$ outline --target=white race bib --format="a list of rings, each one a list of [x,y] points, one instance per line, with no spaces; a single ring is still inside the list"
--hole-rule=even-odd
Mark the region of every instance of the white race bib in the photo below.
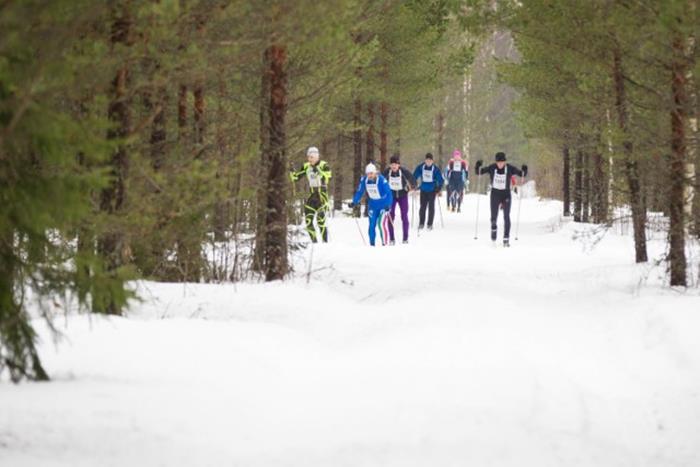
[[[498,174],[497,171],[494,174],[493,184],[493,188],[499,190],[506,190],[506,188],[508,172],[507,165],[504,172],[504,174]]]
[[[307,176],[310,188],[318,188],[322,186],[320,174],[309,169],[307,172]]]
[[[366,183],[366,189],[369,197],[372,199],[376,200],[381,198],[378,187],[378,183]]]
[[[461,172],[462,168],[462,164],[461,161],[454,161],[453,164],[453,168],[452,170],[456,172]]]
[[[393,175],[389,174],[389,183],[391,190],[398,191],[402,190],[403,188],[402,179],[401,175],[395,176],[391,176]]]
[[[424,167],[423,169],[421,179],[422,177],[422,182],[427,183],[432,183],[433,181],[433,169],[428,170],[428,169]]]

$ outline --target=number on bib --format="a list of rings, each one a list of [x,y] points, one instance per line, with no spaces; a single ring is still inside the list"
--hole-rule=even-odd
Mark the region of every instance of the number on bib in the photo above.
[[[366,183],[366,189],[369,197],[372,199],[376,200],[381,198],[381,196],[379,192],[378,185],[377,183],[369,184],[371,183]]]
[[[432,183],[433,181],[433,169],[428,170],[424,166],[422,173],[422,181],[426,183]]]
[[[495,189],[502,190],[506,190],[508,172],[507,167],[506,168],[503,174],[498,174],[498,172],[494,172],[493,187]]]
[[[311,170],[310,170],[308,171],[307,172],[307,176],[310,188],[318,188],[322,186],[320,174]]]

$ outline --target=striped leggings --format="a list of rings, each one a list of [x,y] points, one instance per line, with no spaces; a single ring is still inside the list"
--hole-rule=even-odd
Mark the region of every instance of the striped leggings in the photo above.
[[[389,225],[390,219],[386,210],[382,209],[383,210],[370,210],[369,215],[369,241],[371,246],[375,246],[376,236],[376,229],[379,227],[381,245],[386,245],[389,240]]]

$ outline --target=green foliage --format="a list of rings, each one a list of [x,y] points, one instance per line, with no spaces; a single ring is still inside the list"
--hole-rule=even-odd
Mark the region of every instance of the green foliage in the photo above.
[[[0,29],[6,32],[0,40],[0,180],[0,257],[0,374],[6,369],[15,382],[23,377],[47,379],[35,349],[36,338],[25,298],[30,290],[41,299],[57,299],[75,291],[81,307],[101,311],[99,297],[109,296],[112,301],[122,304],[131,296],[123,289],[128,270],[106,273],[93,250],[78,252],[77,241],[80,228],[92,214],[91,193],[104,186],[108,179],[98,164],[107,158],[112,147],[103,140],[104,121],[87,116],[78,110],[80,103],[72,100],[87,59],[72,54],[78,49],[95,51],[92,60],[100,60],[101,48],[87,47],[71,34],[86,25],[90,2],[27,2],[5,5],[0,12]],[[35,19],[29,27],[25,22],[30,11]],[[52,312],[44,308],[44,318],[51,320]]]

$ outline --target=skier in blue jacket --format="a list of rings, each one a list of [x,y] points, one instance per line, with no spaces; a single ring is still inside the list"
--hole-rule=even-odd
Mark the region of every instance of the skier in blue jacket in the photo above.
[[[388,212],[392,203],[392,193],[389,184],[385,178],[378,173],[378,169],[373,163],[367,165],[365,172],[367,174],[361,178],[359,185],[351,203],[349,203],[349,208],[354,208],[360,201],[363,195],[367,192],[368,200],[369,232],[369,241],[371,246],[375,246],[376,234],[376,228],[379,223],[380,229],[380,236],[382,245],[386,245],[389,240],[389,234],[388,225],[389,219]]]
[[[428,210],[428,220],[427,224],[428,230],[432,230],[435,212],[435,196],[440,196],[442,187],[444,183],[444,179],[440,169],[433,161],[433,154],[427,153],[425,157],[425,162],[417,166],[413,175],[416,180],[420,179],[420,198],[419,221],[419,230],[425,226],[425,221],[426,207]]]

